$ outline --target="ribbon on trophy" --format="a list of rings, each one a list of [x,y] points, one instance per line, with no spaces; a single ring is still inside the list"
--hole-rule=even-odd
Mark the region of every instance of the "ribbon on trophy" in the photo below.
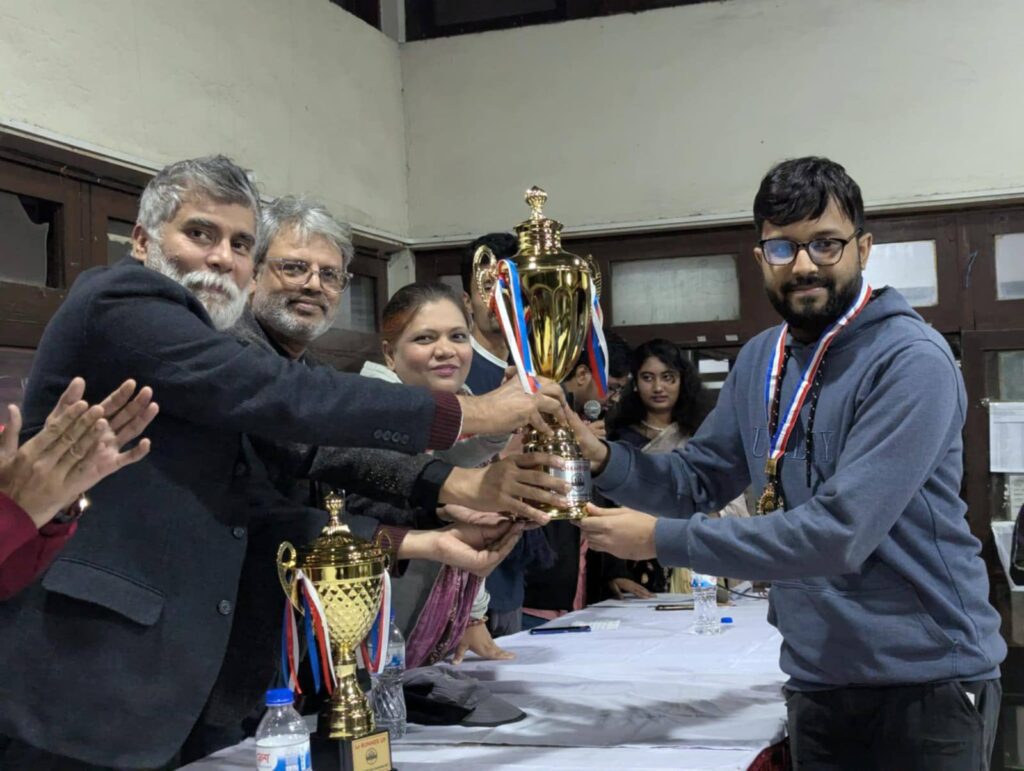
[[[535,373],[525,310],[523,306],[517,268],[511,260],[501,260],[498,264],[498,274],[493,291],[492,302],[497,314],[523,388],[528,393],[535,393],[540,389]],[[503,289],[510,299],[514,318],[510,320],[507,307],[501,298]]]
[[[381,600],[379,611],[367,638],[362,641],[358,651],[358,655],[365,669],[372,674],[379,674],[387,664],[386,652],[388,647],[389,641],[391,617],[391,585],[389,572],[383,572]]]
[[[607,370],[608,352],[606,340],[603,331],[603,314],[600,306],[595,282],[591,279],[590,284],[591,320],[586,342],[589,366],[598,387],[599,394],[602,398],[607,397],[608,391]]]
[[[813,353],[804,369],[798,386],[778,426],[773,426],[772,411],[775,400],[780,397],[781,380],[789,324],[783,324],[766,373],[764,390],[770,445],[765,467],[766,483],[757,505],[757,513],[765,514],[785,506],[781,491],[779,464],[785,453],[791,435],[820,365],[831,344],[839,334],[867,306],[873,289],[863,281],[859,295],[843,315],[828,327],[819,339]]]

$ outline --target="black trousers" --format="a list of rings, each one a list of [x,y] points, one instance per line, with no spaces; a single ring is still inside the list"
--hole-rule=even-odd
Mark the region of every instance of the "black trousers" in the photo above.
[[[794,771],[988,771],[999,717],[1001,688],[998,680],[953,682],[873,688],[846,688],[806,692],[786,690],[790,745]]]

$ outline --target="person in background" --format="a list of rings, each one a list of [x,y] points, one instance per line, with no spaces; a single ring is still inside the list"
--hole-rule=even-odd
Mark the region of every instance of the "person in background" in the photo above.
[[[462,392],[473,355],[470,339],[471,320],[458,294],[441,282],[422,282],[404,286],[391,299],[383,312],[382,347],[385,365],[367,362],[360,373],[369,377],[455,393]],[[485,625],[489,599],[479,574],[449,566],[418,560],[411,562],[403,575],[393,581],[393,600],[396,622],[406,635],[407,667],[437,663],[453,653],[459,662],[467,650],[484,658],[507,659],[513,656],[496,645]],[[488,462],[507,446],[509,434],[492,436],[480,435],[464,439],[448,450],[435,453],[453,464],[472,467]],[[497,513],[458,511],[458,507],[446,507],[440,511],[442,517],[456,515],[483,531],[493,530],[505,534],[494,550],[506,556],[524,526],[518,523],[509,530],[509,521]],[[349,511],[370,510],[370,502],[350,498]]]
[[[700,426],[707,413],[708,403],[698,371],[678,346],[665,339],[653,339],[642,344],[633,352],[631,367],[634,388],[623,397],[612,428],[612,439],[628,443],[645,453],[657,454],[682,449]],[[653,592],[690,593],[690,570],[683,568],[666,570],[655,558],[628,563],[629,576]],[[725,515],[750,516],[742,494],[711,516]]]
[[[43,572],[76,529],[76,521],[88,504],[83,495],[98,482],[126,466],[139,461],[149,453],[150,443],[146,438],[127,451],[121,449],[141,434],[157,414],[158,405],[151,401],[152,391],[145,387],[133,398],[136,388],[134,381],[127,381],[98,405],[89,406],[82,398],[85,392],[85,381],[74,377],[47,418],[43,429],[18,447],[22,421],[17,405],[8,405],[9,423],[0,425],[0,600],[8,599],[32,582]]]
[[[463,291],[463,300],[473,322],[470,342],[473,352],[469,374],[466,379],[466,385],[474,394],[485,394],[498,388],[505,380],[505,372],[509,365],[510,352],[498,318],[491,308],[490,303],[481,297],[477,276],[473,272],[473,258],[476,250],[482,246],[489,247],[497,260],[510,259],[518,252],[518,239],[510,233],[496,232],[479,237],[464,249],[460,269]],[[493,285],[484,287],[488,292]]]

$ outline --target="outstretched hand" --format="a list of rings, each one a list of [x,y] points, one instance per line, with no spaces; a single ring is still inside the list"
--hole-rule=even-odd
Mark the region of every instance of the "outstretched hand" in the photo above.
[[[606,552],[623,559],[640,560],[656,558],[654,535],[656,517],[628,508],[602,508],[589,503],[587,507],[588,516],[576,523],[586,536],[589,546],[599,551]]]

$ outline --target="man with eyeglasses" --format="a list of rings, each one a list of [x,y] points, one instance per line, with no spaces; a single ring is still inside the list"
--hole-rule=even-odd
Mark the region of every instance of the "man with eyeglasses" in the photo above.
[[[445,504],[459,504],[445,510],[455,517],[476,514],[461,506],[487,511],[513,511],[544,523],[548,517],[514,496],[553,501],[566,483],[532,469],[548,460],[520,455],[480,469],[459,469],[429,454],[409,455],[382,449],[321,447],[254,435],[250,439],[282,501],[267,517],[256,513],[250,520],[248,546],[242,573],[236,616],[225,659],[206,709],[206,722],[224,727],[208,735],[208,752],[244,738],[239,724],[260,698],[275,672],[280,631],[280,586],[275,565],[276,548],[284,539],[300,545],[314,538],[324,523],[318,482],[375,499],[374,516],[345,516],[355,535],[380,543],[399,559],[429,559],[476,572],[492,569],[508,550],[482,541],[487,536],[499,541],[506,528],[481,528],[468,523],[447,524],[434,513]],[[347,271],[355,255],[349,229],[316,201],[286,195],[269,203],[262,210],[261,245],[254,255],[254,284],[251,303],[230,331],[242,341],[314,368],[323,366],[307,348],[331,327],[352,274]],[[389,500],[415,503],[417,517],[410,507],[388,505]]]
[[[782,633],[781,667],[790,677],[786,690],[791,748],[796,769],[969,770],[988,769],[999,712],[999,666],[1006,654],[998,615],[989,603],[987,573],[960,498],[966,394],[957,364],[944,338],[925,323],[893,287],[868,287],[863,274],[871,249],[859,187],[838,163],[812,156],[779,163],[764,177],[753,205],[759,240],[754,250],[769,300],[786,323],[761,333],[743,347],[711,414],[683,451],[647,456],[626,445],[597,441],[575,421],[581,447],[595,467],[595,487],[619,504],[660,514],[657,518],[632,509],[596,509],[581,524],[592,546],[629,559],[651,559],[708,574],[771,581],[768,618]],[[710,519],[703,512],[715,511],[751,484],[760,492],[759,517]]]

